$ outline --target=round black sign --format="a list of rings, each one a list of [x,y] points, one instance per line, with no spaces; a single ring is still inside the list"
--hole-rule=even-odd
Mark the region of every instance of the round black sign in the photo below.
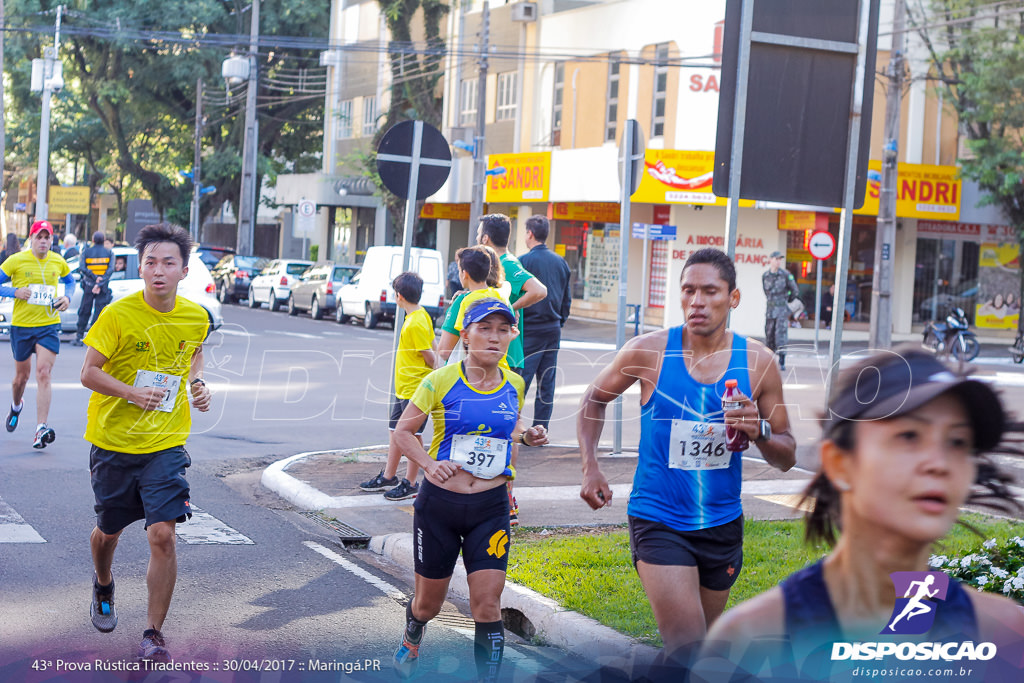
[[[415,198],[419,200],[429,197],[440,189],[449,175],[451,164],[451,154],[448,142],[436,128],[420,121],[404,121],[395,125],[384,134],[377,149],[377,169],[383,183],[395,195],[408,200],[410,192],[409,181],[413,158],[413,148],[417,126],[421,126],[418,179],[415,190]]]

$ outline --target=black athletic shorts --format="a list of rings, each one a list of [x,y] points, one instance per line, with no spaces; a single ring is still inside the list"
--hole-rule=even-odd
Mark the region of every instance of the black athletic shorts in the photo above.
[[[484,569],[507,570],[510,541],[509,497],[506,486],[500,486],[478,493],[455,493],[439,487],[424,479],[414,505],[414,562],[416,574],[429,579],[446,579],[452,575],[461,550],[467,574]]]
[[[694,566],[698,568],[700,585],[710,590],[725,590],[730,588],[739,576],[742,566],[743,514],[732,521],[715,527],[691,531],[679,531],[660,523],[629,516],[630,545],[634,567],[639,560],[652,565],[671,566]]]
[[[405,409],[409,404],[411,399],[400,399],[396,396],[392,394],[391,405],[391,409],[389,423],[389,429],[393,432],[397,427],[397,425]],[[419,435],[423,433],[427,420],[427,416],[425,415],[421,424],[415,433]]]
[[[185,470],[192,463],[183,445],[147,454],[130,454],[111,451],[93,445],[90,452],[91,480],[96,502],[97,526],[104,534],[115,534],[137,520],[146,519],[146,528],[155,523],[173,520],[181,524],[192,516],[189,499],[190,489],[185,477]]]

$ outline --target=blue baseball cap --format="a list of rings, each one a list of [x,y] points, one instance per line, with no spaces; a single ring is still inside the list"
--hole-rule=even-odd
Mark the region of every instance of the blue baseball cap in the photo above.
[[[516,325],[516,316],[512,309],[501,300],[494,298],[484,298],[472,304],[464,315],[463,322],[463,329],[474,323],[478,322],[490,315],[495,314],[499,314],[505,317],[511,325]]]

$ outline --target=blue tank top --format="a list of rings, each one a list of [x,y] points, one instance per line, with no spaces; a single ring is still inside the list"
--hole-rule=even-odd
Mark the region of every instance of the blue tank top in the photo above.
[[[796,643],[803,639],[812,639],[815,643],[827,640],[843,640],[841,629],[823,577],[823,565],[820,561],[789,576],[781,585],[784,601],[786,634]],[[957,580],[950,579],[945,600],[937,601],[935,619],[926,637],[930,641],[972,640],[978,641],[978,628],[974,607],[968,594]],[[882,641],[887,636],[878,636]]]
[[[686,368],[682,348],[683,326],[670,328],[660,373],[653,395],[642,407],[639,458],[627,511],[629,515],[661,523],[680,531],[690,531],[718,526],[732,521],[741,515],[742,453],[732,453],[728,468],[691,471],[668,466],[672,421],[681,419],[723,423],[722,399],[726,379],[736,379],[743,394],[751,397],[746,338],[734,333],[728,369],[715,384],[704,384],[693,379]]]

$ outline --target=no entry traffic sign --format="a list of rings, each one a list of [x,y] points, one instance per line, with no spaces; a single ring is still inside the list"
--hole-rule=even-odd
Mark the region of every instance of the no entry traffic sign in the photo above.
[[[811,234],[808,244],[808,251],[816,260],[825,260],[831,257],[835,251],[836,243],[834,238],[829,232],[822,231]]]

